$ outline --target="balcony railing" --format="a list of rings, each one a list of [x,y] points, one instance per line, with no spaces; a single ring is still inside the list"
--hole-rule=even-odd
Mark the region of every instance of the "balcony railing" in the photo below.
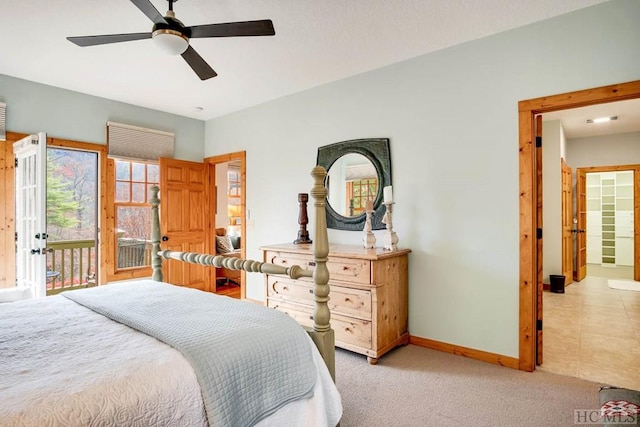
[[[47,258],[47,295],[53,295],[63,291],[89,287],[98,285],[96,265],[97,256],[96,251],[96,244],[94,240],[76,240],[72,241],[64,241],[50,242],[46,245],[48,249]],[[119,238],[117,248],[117,269],[134,268],[151,264],[151,242],[141,239]]]
[[[47,257],[47,295],[52,295],[66,290],[84,288],[97,285],[96,267],[96,244],[95,240],[76,240],[72,241],[65,241],[49,242],[47,245],[48,250]]]
[[[152,247],[151,242],[143,239],[125,238],[119,238],[117,246],[117,268],[119,269],[137,267],[148,265],[151,265],[151,251]]]

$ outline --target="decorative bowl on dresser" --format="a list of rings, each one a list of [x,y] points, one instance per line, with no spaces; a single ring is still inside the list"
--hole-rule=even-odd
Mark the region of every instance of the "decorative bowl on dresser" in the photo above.
[[[365,355],[370,364],[376,364],[379,357],[399,345],[405,345],[409,342],[408,323],[408,248],[395,251],[387,251],[380,248],[367,249],[354,245],[330,245],[327,267],[330,273],[329,284],[331,288],[329,307],[331,311],[331,325],[335,332],[336,346]],[[309,279],[294,280],[265,274],[266,304],[288,314],[304,326],[313,326],[313,282]],[[299,265],[304,268],[314,267],[312,244],[279,244],[262,247],[264,261],[283,266]]]

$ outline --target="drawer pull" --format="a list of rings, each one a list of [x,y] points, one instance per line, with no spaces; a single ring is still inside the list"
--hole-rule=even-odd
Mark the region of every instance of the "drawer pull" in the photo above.
[[[312,261],[310,261],[309,263],[308,261],[308,266],[316,267],[314,266],[316,266],[316,262]]]
[[[346,332],[351,332],[351,329],[349,327],[345,327],[344,330]]]
[[[343,271],[345,271],[349,270],[349,267],[347,266],[343,266]]]
[[[312,294],[313,294],[313,289],[309,289],[309,293]]]
[[[285,292],[289,290],[287,286],[282,286],[281,291],[279,289],[277,289],[279,282],[274,282],[272,285],[273,292],[277,294],[281,292],[282,291],[286,291]]]
[[[311,314],[309,317],[310,320],[313,320],[313,316]]]
[[[347,302],[351,302],[350,298],[347,297],[346,296],[344,301]]]

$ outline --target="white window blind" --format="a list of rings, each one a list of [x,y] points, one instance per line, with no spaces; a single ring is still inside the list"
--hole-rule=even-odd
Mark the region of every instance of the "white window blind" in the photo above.
[[[6,140],[6,104],[1,102],[0,103],[0,140]]]
[[[366,164],[354,165],[347,166],[345,172],[345,180],[357,180],[373,178],[377,178],[377,172],[375,168],[370,162]]]
[[[133,159],[156,160],[160,157],[174,158],[174,146],[175,134],[173,133],[150,129],[119,123],[111,122],[107,122],[107,133],[108,149],[109,155]]]

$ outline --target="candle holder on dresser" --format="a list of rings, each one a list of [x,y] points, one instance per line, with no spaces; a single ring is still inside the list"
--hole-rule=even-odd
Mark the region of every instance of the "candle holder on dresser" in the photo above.
[[[363,230],[364,234],[363,235],[363,244],[364,248],[370,249],[376,247],[376,239],[374,234],[372,231],[372,216],[374,212],[372,205],[368,201],[365,213],[366,217],[365,224]]]
[[[385,202],[386,210],[385,214],[382,220],[383,223],[386,224],[386,229],[383,233],[383,247],[385,250],[394,251],[398,250],[398,242],[399,240],[395,231],[393,231],[392,217],[392,213],[394,202]]]
[[[294,240],[294,244],[304,244],[313,243],[309,236],[309,233],[306,227],[308,223],[307,205],[309,196],[308,193],[298,193],[299,209],[299,216],[298,221],[300,228],[297,235],[297,239]]]

